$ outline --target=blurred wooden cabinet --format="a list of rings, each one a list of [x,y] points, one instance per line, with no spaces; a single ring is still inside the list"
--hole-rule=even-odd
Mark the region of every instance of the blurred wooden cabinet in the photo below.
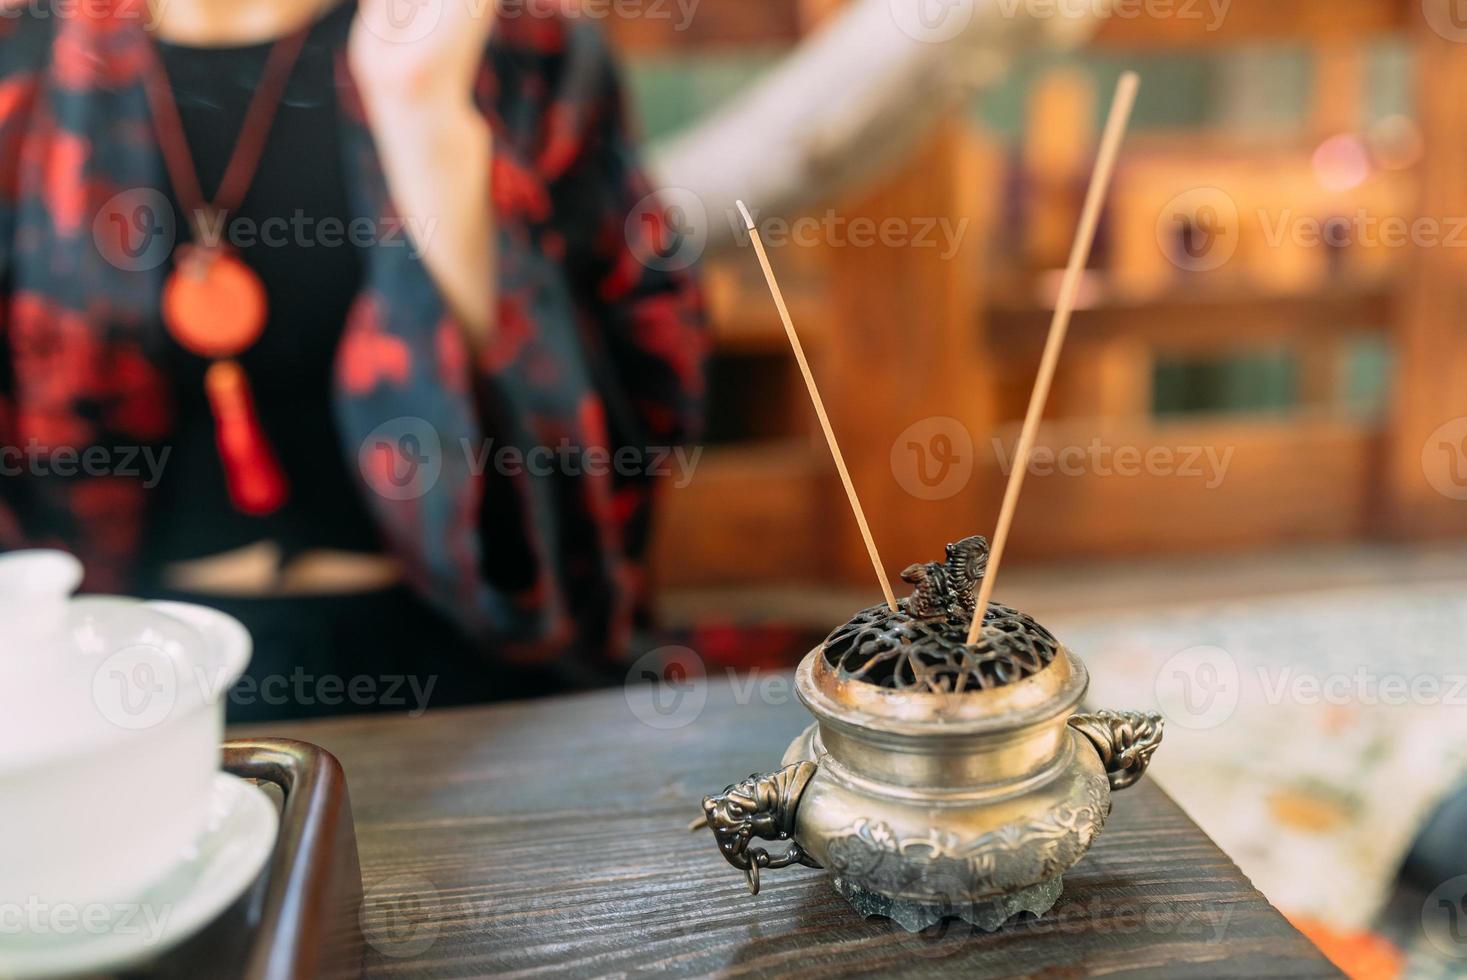
[[[1284,0],[1233,5],[1218,30],[1174,19],[1112,19],[1093,42],[1109,51],[1225,45],[1278,38],[1302,39],[1316,48],[1310,124],[1290,137],[1246,144],[1214,133],[1137,133],[1125,151],[1039,443],[1050,450],[1048,472],[1033,471],[1016,519],[1013,555],[1039,557],[1227,549],[1395,533],[1423,536],[1467,530],[1467,420],[1467,347],[1467,249],[1409,239],[1391,246],[1360,222],[1374,217],[1467,224],[1467,123],[1457,103],[1467,87],[1467,47],[1432,29],[1454,0]],[[961,535],[991,529],[1049,317],[1048,312],[1083,190],[1093,135],[1062,121],[1090,117],[1083,87],[1064,77],[1034,91],[1027,139],[1014,160],[963,119],[945,124],[899,172],[807,221],[838,221],[848,234],[820,233],[819,244],[770,247],[890,575]],[[654,565],[664,587],[807,581],[869,584],[870,568],[752,253],[743,248],[711,258],[706,271],[717,349],[712,378],[713,432],[690,484],[665,492]],[[1360,43],[1388,31],[1409,38],[1417,80],[1415,109],[1402,137],[1421,151],[1386,154],[1355,116],[1365,87]],[[1291,397],[1272,411],[1163,411],[1163,388],[1196,376],[1195,366],[1254,356],[1278,360]],[[839,4],[836,0],[703,0],[737,40],[791,41]],[[1364,409],[1350,386],[1358,351],[1376,352],[1389,366],[1383,391]],[[893,233],[856,246],[847,232],[856,223]],[[642,33],[630,42],[643,47],[665,43]]]

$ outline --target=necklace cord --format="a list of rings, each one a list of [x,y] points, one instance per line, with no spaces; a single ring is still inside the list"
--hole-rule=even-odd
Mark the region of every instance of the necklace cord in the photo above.
[[[165,66],[156,45],[150,37],[144,85],[162,155],[171,182],[196,240],[204,236],[197,222],[207,212],[226,215],[239,207],[252,181],[287,84],[311,29],[309,24],[274,42],[255,92],[249,104],[239,134],[219,186],[212,200],[205,198]]]

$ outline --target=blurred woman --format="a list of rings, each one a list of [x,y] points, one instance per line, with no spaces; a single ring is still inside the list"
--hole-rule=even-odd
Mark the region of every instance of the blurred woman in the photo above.
[[[0,18],[0,536],[4,548],[62,546],[84,560],[90,588],[206,602],[240,617],[257,641],[250,677],[231,699],[233,719],[404,707],[381,694],[397,677],[413,676],[435,705],[529,694],[613,677],[645,598],[642,568],[659,449],[687,438],[700,410],[705,332],[692,281],[658,260],[666,233],[628,134],[615,68],[595,31],[548,0],[498,10],[476,0],[368,0],[94,0],[63,16],[30,3]]]

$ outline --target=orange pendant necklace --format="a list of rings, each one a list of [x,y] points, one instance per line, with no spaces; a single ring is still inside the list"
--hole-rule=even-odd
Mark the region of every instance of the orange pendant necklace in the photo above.
[[[309,32],[308,25],[274,43],[214,199],[204,197],[167,75],[154,48],[144,80],[159,146],[175,192],[192,234],[193,244],[180,244],[174,251],[174,265],[164,282],[160,313],[166,330],[184,349],[212,361],[205,374],[205,391],[215,420],[215,435],[231,503],[241,512],[257,516],[273,512],[285,503],[288,492],[285,476],[259,422],[247,378],[236,358],[258,341],[267,321],[267,296],[259,276],[221,239],[228,217],[240,205],[252,181],[286,85]]]

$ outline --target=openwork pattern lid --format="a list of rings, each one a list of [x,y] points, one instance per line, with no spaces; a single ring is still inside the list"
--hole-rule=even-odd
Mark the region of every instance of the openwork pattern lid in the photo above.
[[[984,691],[1012,684],[1039,673],[1053,661],[1060,647],[1054,636],[1025,613],[995,602],[990,603],[978,643],[966,645],[966,633],[976,605],[975,590],[986,569],[989,550],[985,537],[973,536],[946,547],[946,561],[911,565],[902,574],[902,579],[916,586],[911,596],[899,602],[896,613],[883,604],[865,609],[830,634],[823,646],[823,658],[844,679],[862,681],[888,689],[928,692]]]

